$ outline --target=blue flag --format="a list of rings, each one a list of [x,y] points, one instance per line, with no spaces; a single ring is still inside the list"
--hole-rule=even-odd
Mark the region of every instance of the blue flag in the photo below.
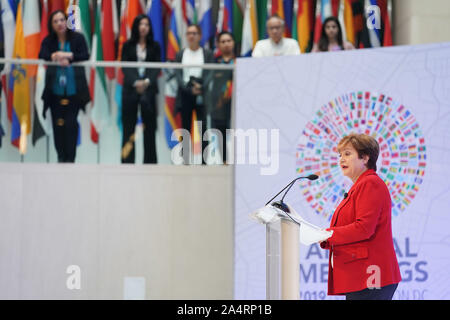
[[[151,21],[154,39],[155,41],[159,43],[161,50],[161,60],[164,61],[166,60],[166,54],[164,38],[164,29],[163,20],[162,7],[161,0],[152,0],[150,8],[147,14]]]

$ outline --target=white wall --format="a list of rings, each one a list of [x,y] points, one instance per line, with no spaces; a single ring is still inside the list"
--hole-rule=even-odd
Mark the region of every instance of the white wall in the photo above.
[[[164,166],[120,165],[0,164],[0,299],[123,299],[124,289],[124,277],[146,277],[146,299],[233,299],[233,247],[232,168],[225,166]],[[65,284],[69,276],[65,271],[69,265],[78,265],[81,269],[81,290],[68,290]]]
[[[446,42],[450,41],[450,1],[446,0],[392,0],[393,10],[393,22],[392,24],[393,32],[394,45],[419,44],[442,42]]]

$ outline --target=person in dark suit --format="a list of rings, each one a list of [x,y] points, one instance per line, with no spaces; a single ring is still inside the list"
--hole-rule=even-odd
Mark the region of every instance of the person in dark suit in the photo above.
[[[332,236],[319,244],[322,248],[330,250],[329,260],[328,295],[345,295],[347,300],[391,300],[401,278],[399,267],[394,249],[391,224],[391,200],[388,188],[384,182],[376,173],[376,163],[379,153],[379,145],[375,139],[365,134],[350,134],[342,139],[337,146],[340,157],[340,165],[344,175],[353,181],[353,185],[335,211],[332,217],[330,226],[327,230],[333,231]]]
[[[219,136],[219,148],[222,155],[223,164],[226,164],[227,158],[227,137],[226,133],[227,129],[231,129],[231,106],[233,74],[233,70],[216,70],[212,72],[212,84],[210,92],[210,102],[211,127],[218,130],[221,134],[221,140]],[[234,65],[236,60],[235,51],[235,42],[232,33],[227,31],[223,31],[217,35],[217,45],[221,54],[216,58],[215,62],[221,64]]]
[[[73,67],[71,63],[90,59],[87,45],[83,35],[67,28],[67,15],[61,10],[57,10],[50,15],[48,22],[48,29],[49,35],[42,41],[39,54],[39,58],[48,61],[58,62],[60,66],[48,66],[45,79],[45,87],[42,96],[44,107],[43,114],[45,118],[46,109],[50,108],[52,119],[55,146],[58,156],[58,162],[75,162],[76,148],[78,133],[78,126],[77,117],[80,109],[85,110],[85,106],[91,100],[86,79],[84,67]]]
[[[181,112],[182,128],[190,132],[192,137],[191,127],[193,111],[195,110],[197,114],[197,121],[201,121],[201,129],[200,134],[202,141],[202,150],[205,150],[206,143],[203,139],[203,135],[206,129],[206,114],[205,97],[206,89],[211,79],[211,71],[199,68],[184,68],[175,70],[175,74],[178,86],[178,90],[175,102],[175,113]],[[176,54],[175,62],[181,63],[187,65],[191,64],[200,65],[206,63],[213,63],[215,62],[213,53],[209,50],[201,47],[200,42],[202,35],[202,31],[199,25],[193,24],[188,26],[186,33],[187,41],[188,46]],[[187,150],[183,150],[183,154],[184,164],[191,164],[191,153]],[[202,156],[204,164],[206,160]]]
[[[144,163],[157,163],[156,144],[155,138],[157,110],[156,103],[156,97],[158,90],[157,79],[160,69],[137,68],[123,68],[124,80],[122,99],[122,114],[123,134],[121,158],[122,163],[135,163],[135,137],[134,135],[137,118],[138,106],[140,105],[141,114],[143,123],[144,141]],[[159,44],[153,40],[153,32],[150,19],[147,15],[142,14],[136,17],[132,25],[131,38],[123,44],[121,61],[157,62],[161,61]]]

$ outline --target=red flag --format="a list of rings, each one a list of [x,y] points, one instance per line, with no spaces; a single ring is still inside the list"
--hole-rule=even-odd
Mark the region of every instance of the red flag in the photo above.
[[[334,17],[338,17],[339,11],[340,0],[331,0],[332,14]]]
[[[387,4],[388,0],[378,0],[378,4],[380,8],[381,20],[382,18],[383,26],[383,37],[382,42],[383,40],[382,46],[392,46],[393,42],[392,41],[392,34],[390,21],[389,16],[388,8]]]
[[[132,25],[135,18],[139,15],[144,13],[144,8],[140,0],[131,0],[127,1],[127,3],[128,7],[127,8],[127,23],[130,31],[132,29]]]
[[[49,0],[48,7],[49,5],[49,12],[51,13],[58,10],[62,10],[62,11],[66,12],[66,1],[64,0]]]
[[[103,56],[104,61],[112,61],[116,60],[115,49],[115,44],[114,21],[115,17],[114,16],[115,10],[113,8],[116,4],[115,0],[103,0],[102,3],[102,23],[101,32],[102,36]],[[105,68],[106,75],[110,81],[115,77],[115,68]]]
[[[42,9],[41,20],[41,28],[40,37],[41,43],[46,36],[47,38],[48,32],[47,24],[48,22],[48,8],[45,6],[44,1],[45,0],[40,0]]]

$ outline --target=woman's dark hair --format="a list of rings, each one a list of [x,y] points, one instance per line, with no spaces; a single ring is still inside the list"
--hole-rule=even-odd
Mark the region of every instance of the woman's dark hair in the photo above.
[[[54,29],[53,30],[52,21],[53,19],[56,14],[60,13],[64,15],[66,22],[68,19],[68,17],[66,13],[62,10],[56,10],[51,13],[48,19],[47,27],[48,29],[48,34],[51,36],[56,38],[56,33]],[[68,27],[66,32],[69,37],[73,31],[69,28]]]
[[[334,16],[330,16],[324,20],[322,27],[321,34],[318,44],[319,50],[322,51],[328,51],[329,42],[325,29],[327,23],[332,21],[335,22],[338,28],[338,32],[336,37],[337,42],[341,49],[343,49],[343,40],[342,29],[338,19]]]
[[[153,30],[150,18],[147,15],[143,14],[139,14],[134,20],[132,25],[130,41],[133,43],[137,44],[138,43],[140,38],[139,27],[140,22],[144,19],[147,19],[149,23],[149,31],[147,35],[147,43],[152,43],[154,38],[153,35]]]
[[[228,31],[221,31],[216,37],[217,45],[217,47],[219,43],[222,36],[226,35],[230,36],[234,43],[236,43],[235,40],[235,39],[232,33]],[[233,54],[236,58],[237,55],[236,50],[237,48],[235,44],[233,50]]]
[[[217,38],[217,42],[220,42],[221,37],[224,35],[229,35],[232,39],[234,43],[235,41],[234,37],[232,33],[228,31],[222,31],[217,35],[216,40]]]

